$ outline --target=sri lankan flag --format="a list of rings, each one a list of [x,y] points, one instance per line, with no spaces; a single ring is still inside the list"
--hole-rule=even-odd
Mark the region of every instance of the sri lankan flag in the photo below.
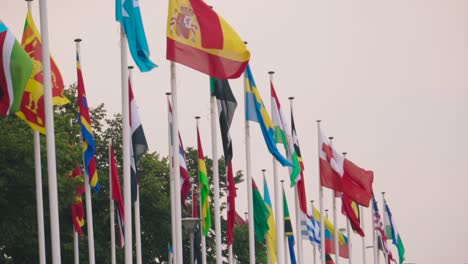
[[[230,25],[209,6],[202,0],[169,0],[167,27],[167,59],[184,65],[211,76],[220,79],[228,79],[240,77],[244,71],[250,58],[250,53],[243,41]]]
[[[210,190],[209,183],[202,146],[198,126],[197,127],[197,132],[198,154],[198,167],[199,175],[200,193],[201,205],[202,211],[201,209],[202,227],[203,235],[206,236],[211,228],[211,218],[209,200],[209,194]]]
[[[33,69],[30,77],[27,83],[21,103],[20,107],[20,111],[15,114],[31,126],[31,128],[38,131],[43,134],[46,134],[45,123],[44,96],[44,79],[42,61],[42,49],[41,36],[35,24],[30,11],[28,10],[23,33],[21,45],[33,61]],[[53,105],[63,105],[69,103],[69,100],[63,96],[64,85],[62,77],[58,68],[53,58],[51,56],[50,60],[52,87]]]
[[[79,54],[77,53],[76,57],[77,63],[77,78],[78,94],[79,118],[78,122],[79,122],[81,126],[83,145],[85,167],[85,171],[89,179],[90,186],[99,192],[100,186],[98,179],[96,164],[96,159],[95,155],[96,149],[91,122],[84,84],[81,69]]]

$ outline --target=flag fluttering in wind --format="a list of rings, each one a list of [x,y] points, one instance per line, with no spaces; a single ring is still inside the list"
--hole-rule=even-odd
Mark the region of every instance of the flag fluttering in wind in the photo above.
[[[331,256],[329,255],[331,254],[326,254],[325,259],[325,264],[335,264],[335,263]]]
[[[232,245],[233,242],[234,226],[236,222],[236,217],[237,215],[235,203],[235,199],[237,195],[234,179],[233,172],[232,163],[231,161],[228,165],[227,173],[228,191],[228,201],[227,224],[227,241],[228,245]]]
[[[374,232],[376,232],[377,237],[377,241],[381,244],[382,248],[381,248],[384,253],[387,257],[388,261],[388,263],[392,263],[392,261],[394,261],[392,253],[389,248],[387,242],[387,238],[385,233],[384,228],[377,204],[375,198],[372,198],[373,208],[373,222]]]
[[[374,176],[372,171],[362,169],[346,158],[334,148],[332,146],[322,131],[319,131],[320,149],[320,177],[322,186],[335,190],[337,192],[342,192],[348,196],[353,201],[363,206],[368,207],[371,199],[372,199],[372,185]]]
[[[131,54],[140,71],[145,72],[149,71],[158,66],[149,59],[150,53],[148,46],[141,14],[138,0],[116,0],[116,20],[120,22],[125,32]]]
[[[288,240],[288,244],[290,259],[291,264],[296,264],[296,258],[294,248],[295,243],[292,225],[287,201],[285,193],[283,188],[283,198],[284,218],[284,228],[285,236],[286,236]]]
[[[202,0],[169,0],[167,27],[167,59],[184,65],[213,77],[221,79],[230,79],[240,77],[247,65],[250,58],[250,53],[243,41],[230,25],[209,6]]]
[[[297,134],[295,126],[294,118],[292,110],[291,111],[291,115],[292,135],[292,139],[294,150],[295,154],[296,153],[300,168],[300,173],[296,179],[296,190],[298,193],[299,202],[300,208],[306,219],[308,218],[307,215],[307,201],[305,189],[304,169],[304,165],[302,157]]]
[[[193,242],[194,258],[194,264],[198,264],[202,263],[201,240],[202,231],[201,233],[200,223],[199,225],[198,222],[193,233],[194,238]],[[194,190],[192,190],[192,218],[199,218],[197,201],[197,196]]]
[[[254,227],[256,238],[259,243],[263,243],[265,236],[269,230],[268,219],[270,215],[270,211],[268,209],[254,180],[252,179],[253,204],[254,222]]]
[[[89,179],[90,186],[96,191],[100,191],[100,185],[98,179],[95,153],[96,155],[96,149],[91,122],[84,84],[81,68],[80,60],[78,51],[76,55],[77,71],[77,83],[79,114],[79,119],[78,121],[81,126],[83,145],[85,167],[85,171]]]
[[[264,199],[266,206],[267,209],[269,213],[269,217],[267,218],[268,224],[269,229],[267,233],[267,243],[268,251],[270,255],[271,263],[276,263],[277,259],[277,243],[276,243],[278,238],[276,237],[276,225],[270,197],[268,185],[266,179],[265,175],[263,178],[264,192]]]
[[[335,233],[335,229],[334,224],[325,217],[325,224],[324,222],[325,230],[325,253],[330,254],[335,254],[335,239],[334,235]],[[349,254],[348,239],[343,233],[344,232],[338,231],[339,251],[339,255],[344,258],[349,258]],[[320,212],[313,207],[313,216],[320,226]],[[318,235],[320,238],[320,231]]]
[[[134,96],[131,83],[129,77],[129,115],[131,138],[131,146],[130,150],[131,158],[131,187],[132,201],[134,202],[138,199],[137,194],[138,177],[137,172],[137,163],[139,159],[148,149],[148,145],[146,139],[141,121],[139,116],[138,109]]]
[[[181,203],[184,207],[185,209],[186,205],[186,200],[189,195],[191,188],[190,178],[189,175],[186,162],[185,153],[181,136],[179,131],[178,135],[179,139],[179,153],[177,154],[174,153],[174,157],[172,158],[179,158],[179,164],[181,183]],[[170,141],[172,146],[174,141],[172,138],[172,108],[170,103],[168,100],[169,122],[169,126],[171,131],[170,135],[171,137]]]
[[[122,249],[124,246],[124,221],[125,217],[124,212],[124,207],[121,189],[120,181],[118,173],[117,163],[115,158],[115,154],[111,144],[109,144],[110,154],[111,177],[112,193],[112,199],[115,205],[117,214],[117,221],[119,237],[119,245]]]
[[[321,234],[320,217],[320,213],[314,208],[312,208],[312,215],[309,217],[303,213],[301,213],[301,225],[302,239],[308,239],[312,244],[312,245],[320,248],[321,246]]]
[[[276,142],[274,137],[275,129],[272,121],[264,105],[259,92],[257,88],[250,69],[250,66],[247,66],[245,74],[245,82],[246,90],[245,101],[246,120],[255,122],[259,123],[267,147],[270,152],[282,166],[288,166],[293,167],[293,164],[280,154],[276,146]]]
[[[364,232],[360,225],[360,218],[359,205],[355,202],[350,199],[347,194],[342,194],[342,214],[346,216],[349,220],[352,228],[354,232],[359,234],[362,238],[363,237],[365,236]]]
[[[13,34],[0,19],[0,51],[2,55],[0,57],[0,116],[4,116],[15,113],[20,110],[20,106],[24,91],[33,69],[33,62],[26,51],[20,45]]]
[[[272,120],[275,132],[274,136],[276,143],[280,143],[284,145],[286,156],[288,160],[294,167],[288,167],[290,173],[290,177],[291,187],[296,185],[299,180],[301,179],[300,175],[301,169],[299,162],[298,156],[295,150],[291,133],[285,117],[281,108],[280,102],[277,96],[272,82],[270,82],[271,94],[271,110]]]
[[[85,222],[84,218],[85,214],[83,204],[82,198],[85,191],[84,180],[83,178],[81,166],[77,165],[75,169],[72,172],[70,176],[72,178],[78,178],[81,184],[77,186],[71,207],[72,211],[72,218],[74,229],[81,237],[84,237],[84,232],[83,234],[82,227],[84,226]]]
[[[207,175],[207,171],[200,136],[199,129],[197,125],[197,142],[198,146],[197,150],[198,154],[198,166],[200,194],[201,204],[201,212],[200,212],[202,220],[202,231],[204,236],[207,235],[211,227],[210,199],[210,187],[209,180]]]
[[[42,62],[42,47],[41,36],[36,26],[30,11],[28,10],[23,33],[21,45],[33,61],[34,65],[31,75],[25,89],[23,97],[21,101],[20,110],[16,114],[27,123],[33,129],[43,134],[46,134],[45,121],[44,96],[44,78]],[[63,105],[69,103],[69,100],[63,95],[64,87],[63,79],[54,59],[53,59],[51,55],[50,62],[52,87],[53,105]]]
[[[392,214],[388,205],[386,201],[384,199],[384,206],[385,210],[384,214],[385,220],[385,232],[388,240],[392,240],[392,243],[397,247],[399,258],[399,263],[402,264],[404,261],[405,249],[400,235],[396,227]]]

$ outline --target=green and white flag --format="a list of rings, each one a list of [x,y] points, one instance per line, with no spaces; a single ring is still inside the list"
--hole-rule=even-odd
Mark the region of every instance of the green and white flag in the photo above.
[[[385,200],[384,199],[384,203],[385,211],[384,209],[385,227],[385,232],[388,240],[392,240],[392,242],[397,248],[398,249],[399,261],[400,264],[403,263],[404,259],[405,250],[401,237],[398,232],[390,210]]]

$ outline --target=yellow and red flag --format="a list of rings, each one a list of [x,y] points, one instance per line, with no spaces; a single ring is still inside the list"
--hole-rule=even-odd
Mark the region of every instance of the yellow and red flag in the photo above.
[[[28,9],[21,45],[31,58],[33,62],[33,70],[25,89],[23,97],[21,102],[20,111],[16,113],[19,117],[29,124],[33,129],[38,131],[43,134],[46,134],[45,122],[44,97],[42,55],[42,49],[41,36],[35,24],[30,11]],[[51,55],[51,67],[52,85],[53,105],[63,105],[69,103],[69,100],[63,96],[64,83],[59,70],[54,60]]]
[[[230,79],[240,77],[244,71],[250,58],[250,53],[243,41],[230,25],[209,6],[201,0],[169,0],[169,8],[167,26],[167,59],[184,65],[211,76],[220,79]]]

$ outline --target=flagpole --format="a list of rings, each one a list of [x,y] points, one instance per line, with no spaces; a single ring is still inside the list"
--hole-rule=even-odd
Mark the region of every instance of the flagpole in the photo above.
[[[222,252],[221,229],[220,211],[219,192],[219,177],[218,158],[217,141],[216,126],[217,118],[216,107],[216,103],[215,96],[211,94],[210,99],[210,107],[211,121],[212,155],[212,167],[214,190],[214,196],[215,230],[216,254],[216,264],[222,264]]]
[[[339,254],[339,236],[338,223],[338,219],[336,207],[337,200],[336,197],[337,193],[334,189],[333,191],[332,196],[333,202],[332,206],[333,212],[334,232],[334,237],[335,257],[335,263],[338,264],[339,264],[340,257]],[[329,137],[330,145],[330,147],[333,147],[333,141],[334,137]]]
[[[278,264],[282,264],[285,258],[284,259],[285,254],[284,249],[284,240],[280,238],[284,235],[283,205],[282,200],[282,194],[280,190],[280,181],[278,175],[278,168],[276,159],[273,156],[272,160],[273,164],[274,186],[275,206],[276,228],[276,234],[277,240],[276,238],[277,256]],[[273,80],[274,71],[269,71],[268,73],[270,77],[270,84]],[[271,105],[272,108],[274,107],[272,103]],[[273,113],[273,108],[270,112]]]
[[[91,198],[90,179],[90,175],[87,174],[84,158],[83,154],[83,170],[85,177],[85,193],[86,207],[86,211],[88,239],[88,246],[89,264],[95,264],[94,239],[93,223],[92,204]],[[75,39],[76,51],[78,57],[80,57],[80,47],[81,39]]]
[[[74,229],[73,233],[74,231],[74,264],[79,264],[79,245],[78,234]]]
[[[171,231],[172,239],[172,248],[173,250],[176,244],[176,229],[175,224],[176,226],[175,215],[175,202],[174,179],[174,153],[172,153],[172,145],[170,144],[174,144],[172,141],[172,133],[170,121],[171,117],[170,116],[171,114],[169,110],[169,105],[171,93],[170,92],[166,92],[165,94],[167,98],[168,106],[168,134],[169,150],[168,155],[169,159],[170,187],[170,192],[171,214],[171,227],[172,233]],[[173,262],[177,263],[175,254],[172,254]]]
[[[316,246],[314,243],[313,248],[313,264],[316,264]],[[314,217],[314,200],[309,201],[311,202],[311,217]]]
[[[347,228],[348,246],[348,253],[349,251],[348,262],[350,264],[352,264],[352,255],[353,257],[352,248],[351,231],[352,229],[350,221],[348,217],[346,218]],[[345,160],[347,153],[347,152],[343,152],[343,157]]]
[[[194,264],[194,233],[192,232],[190,232],[190,264]],[[193,197],[195,194],[195,185],[192,185],[192,201],[195,201],[195,198]],[[193,205],[193,202],[192,205],[192,217],[194,217],[194,210],[196,210]]]
[[[204,220],[202,216],[203,208],[202,203],[201,190],[200,192],[199,198],[200,216],[200,220],[201,228],[200,226],[201,232],[201,238],[202,256],[202,264],[206,264],[207,263],[206,246],[206,238],[202,230]],[[197,116],[195,117],[196,121],[196,126],[198,130],[200,116]],[[198,174],[200,173],[198,170]]]
[[[249,250],[250,264],[255,264],[255,247],[254,226],[254,218],[253,205],[252,200],[253,202],[252,186],[251,157],[250,134],[250,130],[249,121],[245,117],[245,134],[246,156],[246,171],[247,177],[248,207],[248,216],[249,238]],[[247,78],[244,72],[244,94],[245,96],[244,101],[247,108],[246,92],[247,94],[247,85],[245,79]]]
[[[47,0],[39,0],[40,18],[40,27],[42,35],[42,57],[44,86],[44,103],[46,124],[47,166],[48,176],[50,217],[52,256],[52,263],[55,264],[61,263],[60,235],[57,188],[56,162],[55,143],[55,138],[54,121],[52,99],[52,90],[51,71],[49,47],[48,19],[47,10]]]
[[[325,218],[324,215],[323,194],[323,189],[320,174],[320,158],[318,160],[319,178],[319,196],[320,216],[320,223],[321,241],[322,245],[325,245],[325,227],[324,222]],[[317,120],[318,140],[318,156],[320,157],[321,149],[322,146],[320,144],[321,140],[320,139],[320,124],[321,120]],[[325,264],[325,247],[323,246],[319,249],[321,249],[321,256],[320,254],[322,264]]]
[[[372,226],[373,234],[373,250],[374,260],[374,264],[379,264],[378,246],[377,240],[376,229],[375,227],[376,225],[375,213],[376,213],[373,206],[372,207],[372,216],[373,222]],[[374,196],[373,199],[375,199]]]
[[[109,191],[110,211],[110,220],[111,240],[111,264],[116,264],[116,256],[115,237],[115,217],[114,212],[115,214],[114,202],[112,198],[113,191],[112,186],[112,176],[111,155],[111,141],[109,138],[109,148],[108,152],[109,158]]]
[[[289,253],[287,248],[288,246],[288,238],[286,235],[285,230],[283,230],[283,234],[284,254],[284,264],[287,264],[288,262],[288,257]],[[284,194],[284,180],[280,180],[281,184],[282,191]],[[283,227],[285,227],[284,210],[284,201],[283,204],[283,224],[282,222]],[[283,196],[282,198],[284,199]]]
[[[178,152],[179,154],[179,143],[180,145],[178,134],[179,129],[178,126],[178,110],[177,93],[176,70],[176,66],[175,62],[171,61],[170,63],[171,79],[171,86],[172,114],[172,134],[173,144],[172,148],[174,157],[173,159],[174,170],[173,171],[174,176],[175,220],[176,242],[175,252],[176,258],[176,264],[183,264],[183,252],[181,217],[181,197],[180,193],[181,187],[180,176],[179,159],[175,157]]]
[[[297,252],[297,261],[299,264],[303,264],[304,263],[303,258],[303,248],[302,237],[301,216],[301,211],[299,201],[299,192],[297,184],[296,183],[295,190],[295,219],[296,233],[298,238],[296,242]],[[293,111],[293,103],[294,97],[289,97],[290,103],[290,108],[291,114]]]
[[[366,251],[365,240],[365,236],[362,236],[362,240],[361,238],[362,244],[362,256],[363,264],[366,264],[367,260],[366,259]],[[362,228],[364,229],[365,225],[364,224],[364,217],[363,213],[362,206],[358,205],[359,212],[360,212],[359,216],[360,216],[361,223],[360,223]]]
[[[129,116],[129,99],[128,76],[127,46],[125,31],[122,26],[120,26],[121,38],[120,37],[121,55],[121,71],[122,105],[122,133],[123,155],[123,169],[124,193],[125,231],[125,264],[130,264],[133,262],[132,249],[132,209],[131,186],[131,178],[130,171],[131,173],[130,162],[130,139]]]
[[[385,233],[386,231],[385,212],[385,192],[381,192],[382,196],[382,209],[383,215],[382,219],[383,229]],[[385,258],[385,262],[386,264],[390,264],[388,260],[388,251],[387,253],[384,249],[383,253]],[[385,242],[386,244],[386,241],[382,241]]]
[[[34,145],[35,169],[36,198],[37,214],[38,237],[39,251],[39,258],[40,264],[46,264],[45,243],[44,220],[43,200],[42,185],[41,159],[40,146],[40,135],[38,131],[34,130],[33,129]],[[30,4],[28,1],[28,8]]]

